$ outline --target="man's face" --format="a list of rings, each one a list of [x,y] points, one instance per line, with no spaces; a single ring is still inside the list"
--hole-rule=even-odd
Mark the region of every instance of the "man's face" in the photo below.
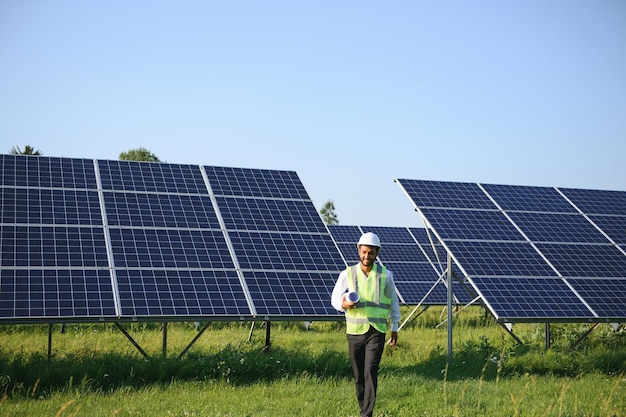
[[[374,262],[378,252],[378,248],[373,246],[361,245],[358,249],[359,258],[362,265],[367,267],[372,266]]]

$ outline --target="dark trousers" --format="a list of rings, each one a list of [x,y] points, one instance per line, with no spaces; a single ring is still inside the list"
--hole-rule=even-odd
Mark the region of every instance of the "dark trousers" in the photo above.
[[[378,369],[384,348],[385,340],[385,334],[378,331],[372,326],[367,333],[360,335],[353,335],[347,334],[349,352],[349,356],[354,374],[356,390],[356,395],[361,411],[361,417],[371,417],[373,413],[376,397],[378,377]]]

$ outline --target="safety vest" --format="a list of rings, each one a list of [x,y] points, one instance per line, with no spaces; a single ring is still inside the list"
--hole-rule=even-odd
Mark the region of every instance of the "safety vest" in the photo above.
[[[361,269],[359,263],[347,268],[348,280],[348,287],[350,291],[355,291],[359,294],[360,299],[355,308],[346,310],[346,332],[349,334],[362,334],[366,333],[371,325],[377,330],[383,333],[387,333],[387,319],[391,303],[391,296],[386,294],[384,290],[386,281],[386,268],[378,264],[374,264],[368,279]]]

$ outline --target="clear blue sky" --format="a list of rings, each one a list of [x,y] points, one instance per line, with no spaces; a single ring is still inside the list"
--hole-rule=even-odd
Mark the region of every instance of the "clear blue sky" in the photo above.
[[[32,145],[48,156],[117,159],[122,151],[143,146],[167,162],[297,171],[318,210],[328,198],[334,200],[341,225],[418,226],[422,223],[394,178],[626,190],[626,2],[622,0],[460,1],[152,1],[144,0],[68,1],[2,0],[0,8],[0,153],[8,153],[12,146]]]

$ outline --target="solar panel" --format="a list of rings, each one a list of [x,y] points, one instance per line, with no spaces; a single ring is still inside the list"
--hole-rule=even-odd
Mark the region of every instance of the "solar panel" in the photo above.
[[[217,197],[216,200],[226,228],[230,230],[251,230],[287,232],[292,231],[299,232],[303,231],[319,233],[327,233],[324,224],[320,222],[320,217],[313,205],[308,200],[285,200],[250,198]]]
[[[11,321],[24,320],[40,320],[52,317],[62,319],[77,319],[91,317],[110,317],[115,315],[116,311],[109,272],[105,270],[89,269],[77,269],[57,268],[53,269],[33,268],[12,268],[4,267],[0,271],[0,318]]]
[[[626,216],[598,216],[592,215],[590,217],[591,221],[595,224],[611,239],[616,243],[620,245],[626,245]]]
[[[500,242],[478,241],[453,241],[447,243],[447,246],[462,269],[470,276],[526,276],[539,277],[558,276],[529,242]]]
[[[38,320],[50,317],[66,318],[111,317],[116,314],[115,298],[110,275],[104,228],[96,188],[97,184],[94,167],[85,161],[34,157],[1,156],[0,177],[0,319],[21,320]]]
[[[478,240],[519,241],[524,240],[523,236],[505,216],[503,213],[497,211],[475,210],[454,210],[446,209],[426,208],[421,211],[427,219],[432,228],[443,233],[439,235],[441,239],[460,240]],[[455,224],[454,228],[440,227],[447,224]]]
[[[140,163],[129,161],[118,161],[98,160],[97,164],[100,174],[100,179],[103,190],[114,191],[148,192],[208,195],[207,188],[200,171],[197,166],[177,164],[147,163]]]
[[[471,279],[480,290],[483,297],[494,313],[495,319],[505,319],[509,321],[524,321],[541,318],[545,320],[568,320],[583,321],[590,320],[595,317],[564,281],[558,278],[514,277],[476,277]]]
[[[541,213],[517,212],[513,212],[509,214],[514,223],[523,231],[530,241],[536,242],[569,243],[595,243],[606,244],[608,239],[581,214]]]
[[[164,228],[211,229],[219,229],[220,225],[209,196],[197,195],[132,193],[122,192],[106,192],[104,196],[105,210],[108,214],[107,219],[109,226]]]
[[[401,281],[395,283],[398,291],[401,294],[405,304],[412,305],[416,305],[422,301],[422,305],[445,305],[447,302],[447,289],[445,285],[441,283],[437,283],[434,287],[432,281],[415,281],[411,282]]]
[[[330,225],[329,229],[334,240],[339,243],[349,243],[356,253],[356,244],[363,233],[358,226],[342,225]],[[345,255],[348,251],[341,250]],[[358,263],[358,258],[356,260]]]
[[[215,167],[206,166],[204,167],[214,195],[245,197],[258,197],[272,199],[290,199],[311,200],[295,172],[291,171],[282,171],[262,169]]]
[[[622,216],[626,216],[626,192],[619,191],[599,190],[588,190],[578,189],[560,188],[559,190],[580,210],[587,214],[600,214]]]
[[[396,182],[400,181],[402,187],[412,201],[420,208],[432,207],[437,208],[455,208],[478,209],[494,209],[493,204],[480,187],[476,184],[414,180],[396,180]]]
[[[238,276],[235,270],[213,271],[198,269],[167,270],[163,269],[138,269],[132,270],[120,269],[117,274],[122,316],[137,317],[161,317],[165,316],[184,317],[199,317],[203,316],[218,317],[237,317],[249,315],[245,295]]]
[[[608,321],[613,322],[618,322],[623,321],[623,313],[626,308],[626,281],[621,278],[605,278],[601,279],[589,278],[571,278],[567,281],[598,315]]]
[[[581,244],[571,245],[564,245],[537,243],[538,248],[558,271],[563,277],[594,277],[601,278],[603,277],[622,278],[626,280],[626,257],[622,251],[618,250],[615,246],[607,245],[585,245]]]
[[[415,245],[415,240],[407,228],[399,227],[383,227],[363,226],[362,228],[364,232],[372,232],[379,236],[385,247],[389,244],[407,244],[411,246]],[[358,241],[359,236],[355,242]]]
[[[626,318],[626,303],[616,301],[615,294],[623,294],[626,280],[626,251],[620,246],[626,239],[626,192],[483,184],[456,183],[403,179],[395,179],[449,251],[468,281],[500,321],[611,320]]]
[[[553,213],[575,213],[576,209],[564,199],[556,189],[547,187],[502,185],[482,184],[482,186],[498,205],[502,209],[506,211],[527,211]]]
[[[159,319],[178,320],[262,318],[266,319],[339,318],[329,302],[334,280],[346,265],[295,171],[286,171],[217,167],[177,164],[0,155],[0,238],[0,320],[9,321],[83,321]]]

